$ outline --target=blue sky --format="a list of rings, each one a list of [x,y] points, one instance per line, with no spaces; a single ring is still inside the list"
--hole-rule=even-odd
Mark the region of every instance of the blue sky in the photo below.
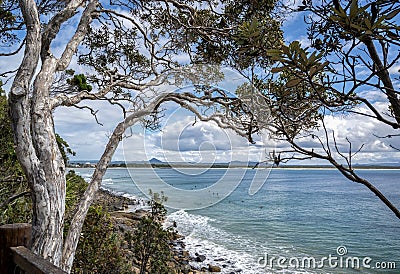
[[[249,144],[247,140],[228,130],[219,129],[215,124],[198,122],[193,125],[194,117],[184,110],[175,105],[169,104],[162,123],[162,129],[158,131],[147,131],[139,126],[133,127],[131,136],[123,140],[112,160],[142,161],[155,157],[161,160],[175,162],[206,162],[257,161],[265,159],[267,153],[275,148],[284,150],[288,148],[285,143],[277,143],[270,140],[267,134],[255,136],[256,145]],[[117,123],[121,121],[122,116],[118,107],[112,106],[104,102],[89,102],[90,106],[98,112],[98,119],[104,126],[97,124],[93,116],[86,110],[62,107],[55,111],[55,122],[56,130],[70,145],[77,154],[70,160],[95,160],[100,158],[109,136]],[[400,138],[385,139],[377,138],[372,133],[380,136],[395,133],[392,129],[378,122],[362,116],[350,115],[342,116],[328,116],[326,120],[328,129],[334,130],[340,148],[345,149],[347,145],[346,136],[353,144],[353,148],[364,146],[363,151],[357,155],[356,161],[360,163],[398,163],[400,152],[390,149],[390,145],[400,147]],[[290,16],[284,24],[285,40],[290,41],[297,39],[306,44],[306,27],[301,14],[295,14]],[[232,70],[225,69],[226,78],[217,85],[232,92],[245,80]],[[386,98],[372,90],[365,90],[365,95],[374,99],[375,106],[384,112],[387,110]],[[20,56],[0,59],[0,67],[12,69],[20,62]],[[56,54],[61,52],[65,35],[59,37],[53,48]],[[307,147],[315,147],[315,140],[304,140],[303,145]],[[75,64],[71,64],[73,68],[80,72],[81,68]],[[65,30],[67,34],[74,29],[67,26]],[[304,163],[325,164],[317,161],[309,161]],[[364,107],[360,106],[360,111],[365,111]],[[399,74],[396,69],[392,73]]]
[[[268,139],[267,134],[256,136],[257,143],[253,145],[248,143],[245,139],[228,130],[219,129],[215,124],[198,122],[193,126],[194,116],[182,109],[169,103],[160,131],[147,131],[138,126],[133,127],[133,133],[130,137],[123,140],[113,159],[118,160],[138,161],[150,159],[154,157],[164,161],[177,162],[219,162],[242,161],[259,161],[265,159],[268,152],[276,148],[284,150],[288,148],[285,143],[277,143]],[[57,131],[64,137],[77,152],[77,156],[71,159],[78,160],[99,159],[107,141],[107,137],[121,117],[117,109],[100,102],[94,102],[94,108],[100,110],[98,115],[99,119],[104,125],[100,126],[95,123],[93,117],[87,112],[75,109],[65,109],[57,110],[55,117]],[[360,163],[398,163],[399,153],[390,148],[389,145],[400,147],[400,139],[384,139],[376,138],[373,134],[383,136],[395,132],[391,128],[371,119],[367,119],[362,116],[350,115],[342,116],[327,116],[326,122],[328,129],[334,130],[340,148],[346,151],[348,144],[345,137],[352,141],[353,149],[364,145],[363,150],[353,159]],[[307,45],[306,27],[304,23],[302,14],[292,14],[284,24],[285,40],[290,41],[296,39]],[[230,70],[225,70],[226,79],[219,83],[220,87],[233,92],[238,85],[244,81],[237,73]],[[385,111],[387,107],[385,98],[379,93],[372,91],[365,91],[375,102],[377,108]],[[318,147],[314,140],[304,140],[301,144],[307,147]],[[303,164],[316,163],[324,163],[317,161],[307,161]],[[80,121],[71,125],[71,121]],[[364,112],[362,105],[360,110]]]

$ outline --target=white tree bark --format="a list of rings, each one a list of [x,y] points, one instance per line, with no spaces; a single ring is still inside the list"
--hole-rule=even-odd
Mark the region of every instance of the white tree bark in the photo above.
[[[32,194],[33,206],[32,234],[33,238],[32,251],[58,265],[61,258],[62,228],[64,210],[63,206],[64,200],[59,198],[65,194],[64,166],[55,139],[51,113],[46,105],[46,99],[39,94],[35,94],[33,104],[31,100],[31,82],[38,64],[41,46],[40,42],[40,24],[35,1],[34,0],[20,1],[21,8],[27,28],[26,43],[24,57],[10,91],[10,106],[17,156],[26,174]],[[40,87],[41,79],[36,79],[36,89]]]
[[[52,112],[52,107],[50,103],[50,89],[54,79],[55,72],[66,68],[70,62],[73,54],[82,40],[91,21],[91,13],[97,8],[97,1],[91,1],[87,6],[83,14],[75,35],[67,45],[62,57],[58,60],[51,55],[50,48],[51,43],[58,33],[61,24],[74,15],[77,7],[85,1],[70,1],[66,8],[55,16],[49,23],[47,28],[41,32],[41,26],[35,0],[21,0],[20,5],[27,29],[24,57],[12,85],[10,92],[10,102],[11,116],[17,156],[27,176],[32,195],[33,208],[32,229],[32,251],[50,261],[57,266],[61,264],[63,241],[63,228],[65,204],[65,166],[56,141]],[[39,65],[40,69],[39,74],[34,75]],[[38,59],[41,58],[41,65]]]
[[[96,166],[96,168],[89,184],[77,207],[77,210],[73,217],[65,242],[63,250],[63,256],[62,267],[65,271],[70,272],[72,267],[76,249],[84,221],[90,206],[93,201],[95,194],[100,187],[103,177],[114,154],[121,140],[126,129],[140,121],[141,118],[152,113],[168,96],[167,93],[159,96],[154,100],[145,108],[143,110],[137,111],[130,115],[123,121],[118,124],[110,137],[103,154]]]
[[[35,198],[34,206],[36,210],[33,216],[33,239],[32,250],[53,262],[57,266],[60,264],[63,239],[63,227],[65,204],[65,168],[63,160],[56,141],[52,113],[49,106],[49,92],[57,63],[54,58],[47,58],[43,64],[42,69],[36,77],[34,84],[34,92],[32,100],[31,120],[32,136],[33,144],[37,155],[40,160],[37,176],[32,191]]]
[[[199,106],[210,106],[215,103],[221,105],[227,110],[228,101],[216,99],[212,101],[209,96],[201,98],[191,94],[155,93],[150,95],[127,99],[133,106],[129,115],[117,125],[96,168],[91,181],[80,202],[74,215],[65,241],[63,241],[63,228],[65,204],[65,166],[56,141],[52,111],[60,105],[73,106],[85,100],[109,99],[115,87],[142,92],[150,86],[160,85],[167,77],[167,72],[174,69],[170,65],[159,73],[153,68],[153,74],[145,81],[141,80],[136,83],[133,74],[121,75],[115,79],[110,76],[111,80],[95,92],[85,91],[61,93],[54,96],[50,94],[56,73],[67,69],[73,56],[87,33],[90,24],[98,6],[98,1],[70,0],[65,8],[53,16],[45,26],[41,26],[35,0],[19,0],[21,10],[27,30],[24,55],[12,85],[10,95],[10,105],[17,156],[26,174],[32,194],[33,207],[32,236],[32,251],[67,271],[71,271],[76,249],[81,231],[86,215],[114,153],[126,129],[139,121],[145,116],[152,114],[164,101],[173,101],[190,110],[202,121],[215,121],[219,126],[232,129],[243,136],[248,135],[245,127],[236,128],[235,122],[230,122],[228,116],[218,111],[207,118],[195,109]],[[70,19],[83,4],[84,6],[80,20],[71,39],[66,41],[64,50],[59,60],[51,54],[51,44],[60,31],[62,24]]]

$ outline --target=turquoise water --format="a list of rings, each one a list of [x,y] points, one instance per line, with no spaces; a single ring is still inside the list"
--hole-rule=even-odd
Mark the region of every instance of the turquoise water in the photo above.
[[[155,187],[151,182],[155,174],[171,185],[179,189],[193,190],[208,189],[221,178],[225,176],[233,183],[227,187],[238,185],[229,196],[212,206],[194,210],[170,209],[169,221],[176,221],[180,232],[186,236],[187,249],[193,254],[198,253],[206,255],[207,260],[198,267],[209,263],[220,265],[226,273],[400,273],[400,220],[376,197],[365,187],[347,180],[334,169],[273,169],[265,182],[255,195],[249,195],[249,188],[254,182],[254,176],[257,171],[249,169],[231,169],[229,175],[226,169],[212,169],[201,171],[194,169],[181,170],[167,169],[129,169],[109,169],[102,186],[121,194],[145,197],[133,182],[132,178],[144,189]],[[396,206],[400,208],[400,170],[361,170],[360,174],[375,184]],[[91,169],[78,169],[79,174],[89,177]],[[315,265],[303,258],[315,258]],[[377,269],[378,266],[393,268],[396,263],[396,269]],[[360,268],[354,269],[356,265],[355,259],[360,263]],[[177,200],[187,197],[168,197]],[[218,193],[210,193],[214,198]],[[187,195],[191,192],[184,193],[176,195]],[[327,262],[330,255],[331,261]],[[266,264],[264,258],[268,258]]]

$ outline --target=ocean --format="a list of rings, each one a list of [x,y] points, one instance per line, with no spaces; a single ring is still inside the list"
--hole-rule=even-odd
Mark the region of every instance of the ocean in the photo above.
[[[196,253],[206,256],[206,260],[195,264],[200,268],[209,264],[221,266],[223,273],[243,273],[247,274],[266,273],[400,273],[400,220],[372,193],[364,186],[349,181],[334,169],[246,169],[242,168],[220,169],[177,168],[171,169],[131,168],[133,169],[113,168],[107,171],[102,186],[118,194],[130,197],[145,197],[149,188],[158,193],[163,191],[168,198],[169,212],[167,224],[176,221],[178,232],[185,236],[186,248],[194,257]],[[368,179],[398,207],[400,207],[400,170],[360,170],[359,174]],[[76,169],[77,173],[88,179],[94,169]]]

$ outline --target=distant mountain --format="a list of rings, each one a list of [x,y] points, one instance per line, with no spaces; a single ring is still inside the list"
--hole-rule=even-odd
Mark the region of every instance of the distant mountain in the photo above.
[[[72,164],[81,164],[85,163],[96,164],[98,163],[98,160],[70,160],[69,163]]]
[[[187,166],[191,167],[200,166],[204,166],[213,165],[210,163],[203,163],[181,162],[164,162],[156,158],[153,158],[148,161],[127,161],[129,162],[121,161],[112,161],[110,165],[112,166],[125,165],[125,164],[133,166],[148,166],[149,164],[158,165]],[[374,163],[354,164],[353,166],[357,168],[395,168],[400,168],[400,163],[390,162],[382,163]],[[228,163],[220,162],[213,163],[214,166],[221,166],[219,165],[234,167],[253,167],[258,163],[251,161],[247,162],[243,161],[232,161]],[[311,167],[320,168],[334,168],[330,165],[291,164],[289,163],[280,165],[280,167],[285,168],[313,168]],[[72,160],[68,162],[71,165],[93,165],[97,164],[98,160]],[[269,165],[273,165],[270,162]],[[263,164],[259,165],[263,167]]]
[[[152,164],[167,164],[161,161],[156,158],[153,158],[148,161],[148,162]]]

